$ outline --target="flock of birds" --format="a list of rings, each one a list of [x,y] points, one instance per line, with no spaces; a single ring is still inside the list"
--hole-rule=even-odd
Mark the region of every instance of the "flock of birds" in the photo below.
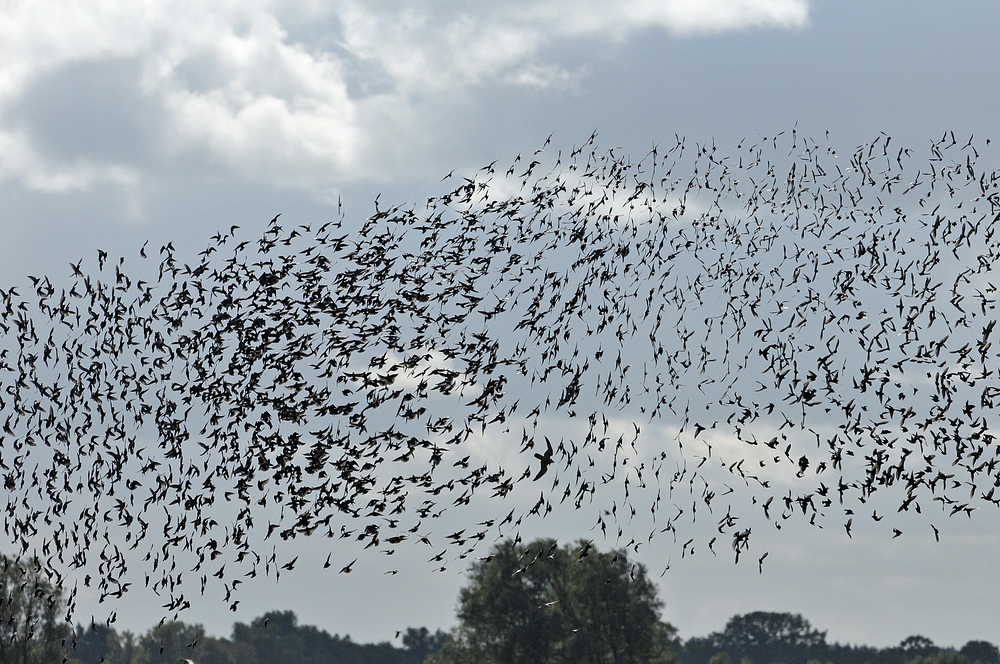
[[[391,555],[399,545],[433,546],[431,562],[444,567],[560,508],[593,510],[596,531],[636,549],[663,534],[679,541],[700,513],[727,544],[738,557],[749,548],[752,519],[843,520],[847,533],[877,491],[901,511],[964,516],[985,505],[1000,505],[1000,458],[988,419],[1000,394],[1000,367],[995,342],[1000,174],[979,165],[981,144],[946,133],[921,158],[883,134],[846,155],[790,131],[721,154],[714,145],[689,145],[682,137],[635,160],[589,141],[565,154],[547,145],[504,170],[494,163],[467,177],[447,176],[449,192],[414,207],[380,207],[366,220],[294,226],[276,216],[258,237],[220,231],[200,254],[184,259],[171,245],[143,249],[130,262],[98,252],[96,263],[76,263],[67,277],[31,276],[28,284],[0,290],[0,469],[4,529],[15,554],[34,557],[68,594],[71,615],[81,579],[111,602],[140,578],[175,613],[191,605],[191,587],[219,583],[227,605],[236,611],[238,586],[248,577],[291,571],[298,560],[282,556],[282,542],[304,536],[344,539]],[[494,516],[444,536],[434,530],[435,518],[486,509]],[[332,544],[324,566],[347,574],[353,567]]]

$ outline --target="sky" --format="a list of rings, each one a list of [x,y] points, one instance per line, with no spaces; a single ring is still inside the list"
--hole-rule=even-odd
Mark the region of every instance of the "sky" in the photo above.
[[[441,178],[473,174],[494,159],[506,164],[546,142],[567,151],[597,131],[599,145],[639,155],[677,135],[727,148],[791,129],[849,150],[885,132],[900,144],[922,149],[946,131],[986,138],[994,135],[1000,88],[995,36],[1000,28],[1000,5],[986,1],[661,0],[504,2],[218,2],[1,0],[0,16],[0,284],[25,284],[27,274],[69,279],[71,263],[98,251],[133,256],[146,239],[193,253],[232,223],[257,232],[277,213],[290,223],[323,223],[343,211],[355,219],[373,213],[375,196],[384,204],[419,202],[446,190]],[[665,617],[686,638],[720,630],[731,615],[757,610],[800,612],[833,641],[888,646],[916,633],[957,648],[972,638],[1000,642],[1000,617],[992,590],[1000,585],[1000,519],[981,509],[974,518],[941,522],[941,542],[920,518],[902,524],[905,535],[894,540],[880,524],[856,524],[851,540],[840,526],[762,531],[760,545],[771,551],[763,570],[702,551],[679,560],[677,548],[649,546],[636,555],[660,585]],[[385,575],[385,560],[362,556],[351,575],[321,574],[327,550],[314,542],[295,543],[303,561],[293,573],[245,586],[237,614],[208,597],[183,617],[219,636],[270,609],[293,609],[301,621],[361,641],[391,640],[404,627],[451,628],[464,569],[457,562],[445,572],[432,573],[423,548],[396,552],[399,574]],[[521,537],[595,538],[590,517],[566,512],[526,527]],[[160,618],[149,597],[134,591],[119,612],[119,627],[142,632]],[[84,593],[81,612],[108,613]]]

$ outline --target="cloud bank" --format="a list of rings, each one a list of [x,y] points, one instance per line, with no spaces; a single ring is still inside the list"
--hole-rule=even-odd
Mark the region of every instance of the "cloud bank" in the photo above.
[[[61,0],[7,3],[0,11],[0,175],[30,189],[55,192],[85,190],[100,184],[131,187],[146,174],[195,165],[250,181],[323,193],[338,183],[391,178],[447,129],[449,118],[481,85],[570,90],[586,76],[586,64],[560,62],[551,55],[564,43],[616,43],[640,31],[659,30],[678,37],[752,28],[800,28],[809,21],[807,0],[636,0],[624,3],[548,1],[484,5],[469,2],[307,3],[291,6],[266,0],[204,3],[154,0],[138,3],[107,1],[82,5]]]

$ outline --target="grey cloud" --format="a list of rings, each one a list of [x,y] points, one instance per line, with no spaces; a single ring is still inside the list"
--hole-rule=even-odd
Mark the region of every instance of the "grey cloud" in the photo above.
[[[186,89],[195,93],[206,93],[223,86],[230,80],[232,75],[231,68],[227,67],[213,51],[203,51],[186,58],[173,68],[173,73],[178,82]]]
[[[27,132],[34,148],[47,157],[68,161],[81,160],[104,161],[133,164],[149,162],[158,150],[158,138],[165,114],[159,101],[141,89],[142,64],[138,59],[114,59],[72,63],[41,75],[32,81],[20,97],[3,111],[2,121],[6,128]]]
[[[344,78],[349,96],[353,99],[362,99],[372,96],[392,93],[396,87],[394,79],[377,61],[352,57],[344,57],[341,61],[343,68]]]
[[[322,56],[333,57],[340,66],[350,99],[359,99],[392,92],[396,84],[388,72],[376,60],[358,58],[354,54],[335,43],[324,44],[324,50],[318,52],[314,44],[309,50]],[[236,78],[240,73],[233,64],[224,62],[216,52],[207,50],[194,54],[180,62],[172,71],[176,80],[186,91],[198,94],[204,94],[224,87]],[[297,91],[292,87],[283,90],[280,80],[274,78],[265,87],[279,98],[292,99]]]
[[[339,15],[331,15],[319,17],[311,16],[307,18],[282,14],[282,28],[288,32],[288,42],[300,45],[311,53],[334,58],[338,62],[349,97],[356,100],[378,95],[390,94],[396,90],[396,80],[376,58],[360,57],[346,45],[344,24]]]

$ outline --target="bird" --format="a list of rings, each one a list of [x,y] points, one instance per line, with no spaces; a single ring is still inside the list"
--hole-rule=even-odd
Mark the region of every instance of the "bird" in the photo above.
[[[542,454],[535,453],[534,455],[540,464],[539,470],[532,479],[536,481],[546,474],[550,465],[553,463],[553,448],[551,442],[548,438],[545,438],[547,447],[545,452]]]

